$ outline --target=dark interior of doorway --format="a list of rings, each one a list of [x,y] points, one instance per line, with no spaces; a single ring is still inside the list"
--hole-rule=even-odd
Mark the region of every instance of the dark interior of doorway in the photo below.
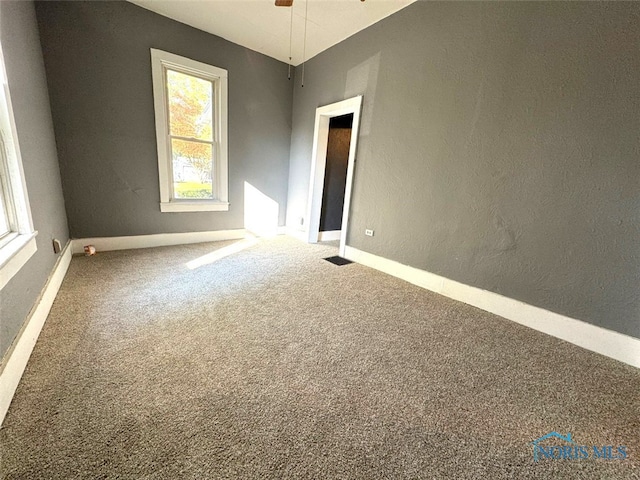
[[[353,113],[341,116],[330,118],[323,194],[320,221],[320,232],[341,231],[349,152],[353,119]]]

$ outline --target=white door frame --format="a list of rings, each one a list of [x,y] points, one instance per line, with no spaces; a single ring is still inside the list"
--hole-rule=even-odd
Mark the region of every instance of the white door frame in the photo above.
[[[345,251],[349,211],[351,196],[361,110],[363,96],[358,96],[332,104],[317,108],[315,120],[309,198],[307,208],[306,236],[308,243],[317,243],[318,241],[326,162],[330,118],[353,113],[353,119],[350,142],[341,230],[339,254],[344,257]]]

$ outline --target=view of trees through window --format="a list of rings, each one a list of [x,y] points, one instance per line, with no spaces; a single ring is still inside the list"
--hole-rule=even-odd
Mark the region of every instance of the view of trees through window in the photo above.
[[[183,199],[213,199],[213,156],[215,151],[213,133],[213,85],[211,81],[172,70],[167,70],[167,90],[169,102],[169,113],[174,189],[174,198]]]

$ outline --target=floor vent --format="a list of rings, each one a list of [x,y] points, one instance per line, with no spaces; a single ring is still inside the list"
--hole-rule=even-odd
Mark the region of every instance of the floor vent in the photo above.
[[[339,256],[333,256],[331,257],[325,258],[325,260],[336,265],[341,266],[349,264],[354,262]]]

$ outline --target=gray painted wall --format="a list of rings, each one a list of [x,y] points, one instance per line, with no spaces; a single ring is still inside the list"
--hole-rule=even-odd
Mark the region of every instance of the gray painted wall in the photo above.
[[[243,227],[243,191],[245,180],[280,205],[280,223],[284,225],[291,127],[292,82],[287,80],[287,66],[283,63],[126,2],[39,2],[36,7],[44,55],[71,237],[112,236],[232,229]],[[160,213],[158,173],[150,59],[150,47],[164,50],[227,69],[229,73],[229,172],[230,210],[226,212]]]
[[[23,164],[34,224],[37,231],[37,252],[0,292],[0,359],[5,354],[21,328],[47,280],[58,257],[52,250],[51,241],[57,237],[64,245],[68,239],[68,231],[56,153],[56,149],[44,68],[39,41],[35,12],[32,2],[13,2],[1,1],[0,6],[0,25],[1,39]]]
[[[356,167],[348,244],[362,250],[623,333],[640,338],[640,80],[640,3],[508,2],[418,2],[308,61],[304,89],[296,78],[290,170],[288,224],[297,226],[306,208],[315,108],[359,94],[365,95]],[[364,237],[364,228],[375,228],[375,237]]]

